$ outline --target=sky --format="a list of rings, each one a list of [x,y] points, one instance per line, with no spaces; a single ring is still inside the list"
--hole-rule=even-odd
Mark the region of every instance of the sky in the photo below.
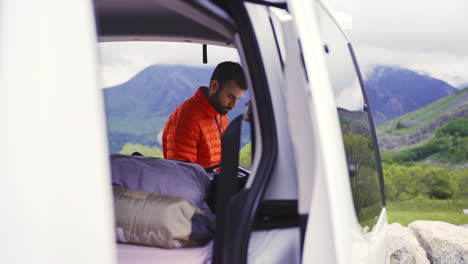
[[[202,44],[186,43],[162,42],[103,42],[99,44],[99,51],[101,79],[103,88],[111,87],[125,82],[150,65],[158,64],[185,65],[201,67],[214,67],[219,63],[226,60],[241,62],[237,51],[233,48],[214,46],[207,46],[208,60],[207,64],[202,63]]]
[[[348,33],[355,49],[357,57],[364,75],[375,65],[395,65],[437,78],[447,82],[457,88],[468,86],[468,21],[465,17],[468,12],[468,0],[394,0],[390,1],[366,0],[328,0],[335,9],[349,14],[352,19],[352,30]],[[110,87],[125,82],[147,66],[160,63],[202,66],[202,49],[201,44],[178,43],[100,43],[99,48],[101,65],[102,87]],[[235,49],[212,46],[208,46],[209,66],[213,66],[226,59],[236,61],[240,61]]]
[[[348,13],[352,19],[352,29],[349,35],[355,49],[361,67],[365,73],[375,64],[394,65],[413,70],[445,81],[457,88],[468,85],[468,20],[465,16],[468,12],[468,0],[395,0],[389,1],[367,0],[329,0],[330,4],[337,10]]]

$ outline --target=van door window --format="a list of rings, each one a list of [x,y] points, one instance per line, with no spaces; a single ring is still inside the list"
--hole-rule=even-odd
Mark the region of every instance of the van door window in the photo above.
[[[381,184],[382,179],[377,157],[378,152],[374,129],[370,120],[370,116],[359,80],[357,72],[348,46],[348,42],[332,20],[319,5],[317,10],[320,18],[320,26],[324,48],[326,54],[328,70],[335,97],[343,138],[348,166],[354,206],[359,223],[363,226],[374,227],[383,206]]]

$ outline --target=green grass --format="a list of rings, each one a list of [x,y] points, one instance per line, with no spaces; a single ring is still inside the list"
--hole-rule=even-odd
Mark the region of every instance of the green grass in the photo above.
[[[439,118],[445,111],[450,105],[452,101],[456,99],[457,96],[449,96],[438,101],[433,105],[429,105],[429,107],[424,107],[413,112],[416,120],[421,122],[419,125],[411,127],[398,129],[391,131],[391,134],[398,135],[404,135],[411,134],[430,124],[433,121]],[[405,119],[400,119],[403,120]]]
[[[463,214],[462,209],[468,209],[468,201],[444,200],[429,200],[417,201],[411,200],[413,201],[402,201],[398,202],[390,201],[387,202],[387,217],[388,223],[399,223],[404,226],[406,226],[416,220],[424,220],[441,221],[457,225],[468,224],[468,215]]]
[[[123,147],[119,154],[130,155],[131,155],[135,152],[139,152],[141,154],[146,157],[152,157],[163,158],[163,154],[160,148],[156,147],[151,147],[139,144],[126,143]]]
[[[419,109],[397,118],[380,125],[377,129],[378,134],[389,133],[395,135],[402,135],[411,134],[430,124],[433,121],[440,117],[455,99],[456,99],[468,90],[461,90],[449,96],[443,98],[437,101]],[[422,121],[419,125],[413,127],[397,129],[398,122],[412,118],[413,116],[415,120]]]

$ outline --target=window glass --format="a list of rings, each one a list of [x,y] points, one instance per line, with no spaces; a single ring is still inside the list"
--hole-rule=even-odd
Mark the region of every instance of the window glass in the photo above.
[[[282,61],[284,64],[286,61],[286,55],[284,42],[283,31],[281,26],[281,22],[278,18],[290,16],[288,12],[282,9],[272,7],[269,8],[270,14],[270,20],[273,30],[277,47],[279,53]]]
[[[248,170],[250,170],[252,166],[253,158],[252,145],[251,130],[250,122],[244,121],[242,121],[241,142],[241,146],[239,160],[239,165],[244,168]]]
[[[347,161],[350,173],[350,180],[354,205],[358,219],[361,225],[372,227],[376,222],[382,208],[381,195],[379,177],[376,160],[375,143],[373,140],[373,134],[358,77],[346,40],[329,16],[319,6],[318,11],[320,22],[321,35],[324,45],[330,78],[334,93],[344,142]]]
[[[240,62],[237,50],[233,48],[207,45],[208,64],[203,64],[202,44],[189,43],[158,42],[107,42],[99,44],[101,80],[104,93],[109,149],[110,153],[132,154],[134,152],[139,152],[145,156],[154,157],[162,157],[162,131],[169,116],[177,106],[187,99],[193,96],[199,86],[208,86],[213,70],[218,63],[225,61]],[[245,106],[250,97],[247,91],[235,109],[229,112],[229,121],[233,119],[244,111]],[[241,148],[245,148],[250,142],[250,128],[244,124]],[[247,160],[247,147],[243,154]]]

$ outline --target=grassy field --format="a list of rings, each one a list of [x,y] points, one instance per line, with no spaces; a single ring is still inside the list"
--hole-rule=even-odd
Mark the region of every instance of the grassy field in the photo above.
[[[468,215],[463,214],[462,209],[468,209],[468,201],[440,200],[424,200],[422,201],[405,201],[397,202],[387,201],[387,211],[388,223],[399,223],[405,226],[416,220],[428,220],[448,222],[457,225],[468,224]]]

